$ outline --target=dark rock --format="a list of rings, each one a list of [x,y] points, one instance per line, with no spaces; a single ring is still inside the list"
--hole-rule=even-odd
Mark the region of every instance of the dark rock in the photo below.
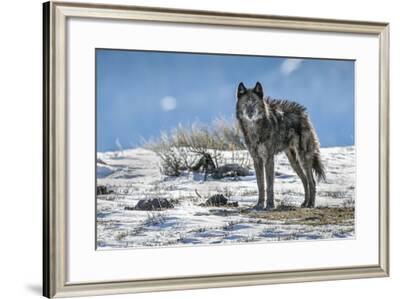
[[[174,208],[173,204],[171,202],[164,198],[155,198],[151,199],[145,199],[139,200],[139,201],[135,207],[135,210],[144,210],[148,211],[157,210],[161,210]]]
[[[250,170],[237,164],[225,164],[215,169],[213,173],[213,178],[218,179],[220,179],[226,177],[228,177],[249,176],[250,174]]]
[[[126,206],[125,205],[124,210],[135,210],[135,207],[130,206]]]
[[[224,195],[220,194],[215,194],[208,199],[204,205],[204,206],[221,207],[238,207],[238,202],[228,202],[228,200]]]
[[[102,185],[100,186],[96,186],[96,194],[99,195],[103,195],[112,194],[113,192],[113,191],[108,189],[107,186]]]
[[[205,204],[207,206],[226,206],[228,200],[224,195],[220,194],[214,194],[216,195],[212,195],[209,199],[208,198]]]
[[[100,164],[107,165],[109,165],[101,159],[99,158],[97,158],[96,162]]]

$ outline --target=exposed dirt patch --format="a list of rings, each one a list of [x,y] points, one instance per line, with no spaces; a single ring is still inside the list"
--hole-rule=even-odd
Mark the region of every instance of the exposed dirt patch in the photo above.
[[[258,219],[273,221],[284,221],[285,224],[295,224],[318,225],[325,225],[332,224],[330,225],[342,224],[345,222],[354,222],[354,207],[335,207],[329,208],[325,207],[321,208],[304,208],[282,209],[278,208],[271,211],[256,211],[245,209],[241,211],[242,214],[246,214],[248,217]]]

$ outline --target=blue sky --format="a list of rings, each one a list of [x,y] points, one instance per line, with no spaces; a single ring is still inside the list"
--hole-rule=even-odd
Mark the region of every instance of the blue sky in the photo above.
[[[180,123],[189,124],[195,121],[208,123],[220,116],[230,119],[234,117],[237,85],[242,81],[248,87],[254,86],[257,81],[262,83],[265,94],[276,98],[294,100],[305,106],[316,129],[323,147],[350,145],[354,145],[354,61],[247,56],[179,53],[96,49],[97,148],[98,152],[139,146],[142,138],[158,137],[161,131],[169,131]]]

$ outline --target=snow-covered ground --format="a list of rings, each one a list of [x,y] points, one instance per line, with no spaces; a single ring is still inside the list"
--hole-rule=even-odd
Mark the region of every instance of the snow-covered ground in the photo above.
[[[318,217],[298,218],[299,213],[308,209],[297,209],[292,218],[290,212],[283,212],[276,217],[269,217],[267,211],[256,212],[249,209],[257,202],[257,189],[256,180],[253,170],[250,176],[238,178],[228,178],[217,180],[210,178],[204,182],[202,174],[187,172],[178,177],[168,177],[160,173],[160,162],[158,156],[152,151],[140,148],[115,152],[97,153],[97,184],[107,186],[114,194],[97,195],[97,249],[161,246],[232,243],[241,242],[264,242],[269,241],[350,238],[354,237],[354,217],[345,217],[343,221],[322,221]],[[326,167],[327,181],[318,183],[317,188],[316,206],[321,209],[315,209],[318,213],[342,207],[355,207],[355,148],[351,147],[321,148],[322,161]],[[298,207],[304,199],[302,182],[293,171],[284,155],[278,155],[276,159],[275,198],[275,205]],[[139,199],[161,197],[169,199],[174,205],[173,209],[161,211],[148,211],[126,210],[125,207],[134,207]],[[213,207],[200,206],[210,195],[224,193],[230,200],[239,202],[239,208]],[[227,158],[232,153],[226,152]]]

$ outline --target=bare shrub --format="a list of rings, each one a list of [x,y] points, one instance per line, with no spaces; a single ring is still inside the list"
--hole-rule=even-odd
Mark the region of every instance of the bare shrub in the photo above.
[[[163,214],[159,212],[158,213],[154,212],[151,212],[147,214],[147,218],[144,220],[142,224],[145,226],[155,226],[164,224],[166,221],[166,216]]]
[[[171,136],[163,132],[158,139],[146,141],[144,147],[153,150],[160,157],[161,161],[161,173],[170,176],[180,176],[181,172],[185,167],[187,162],[187,158],[185,153],[181,152],[180,148],[174,146],[174,142],[171,140]]]
[[[213,130],[220,144],[223,144],[225,149],[232,150],[242,150],[246,149],[242,134],[237,121],[229,121],[221,117],[216,119],[213,123]]]
[[[161,158],[161,172],[166,175],[171,176],[179,176],[184,170],[191,170],[194,165],[200,158],[206,154],[210,154],[216,167],[225,163],[237,163],[241,166],[246,167],[250,166],[250,158],[247,152],[237,152],[246,149],[240,130],[236,121],[229,121],[223,118],[218,118],[210,125],[206,125],[199,123],[194,123],[189,126],[185,126],[181,125],[167,133],[162,133],[160,137],[155,139],[144,142],[144,147],[154,151]],[[231,151],[231,161],[226,161],[221,151]]]

